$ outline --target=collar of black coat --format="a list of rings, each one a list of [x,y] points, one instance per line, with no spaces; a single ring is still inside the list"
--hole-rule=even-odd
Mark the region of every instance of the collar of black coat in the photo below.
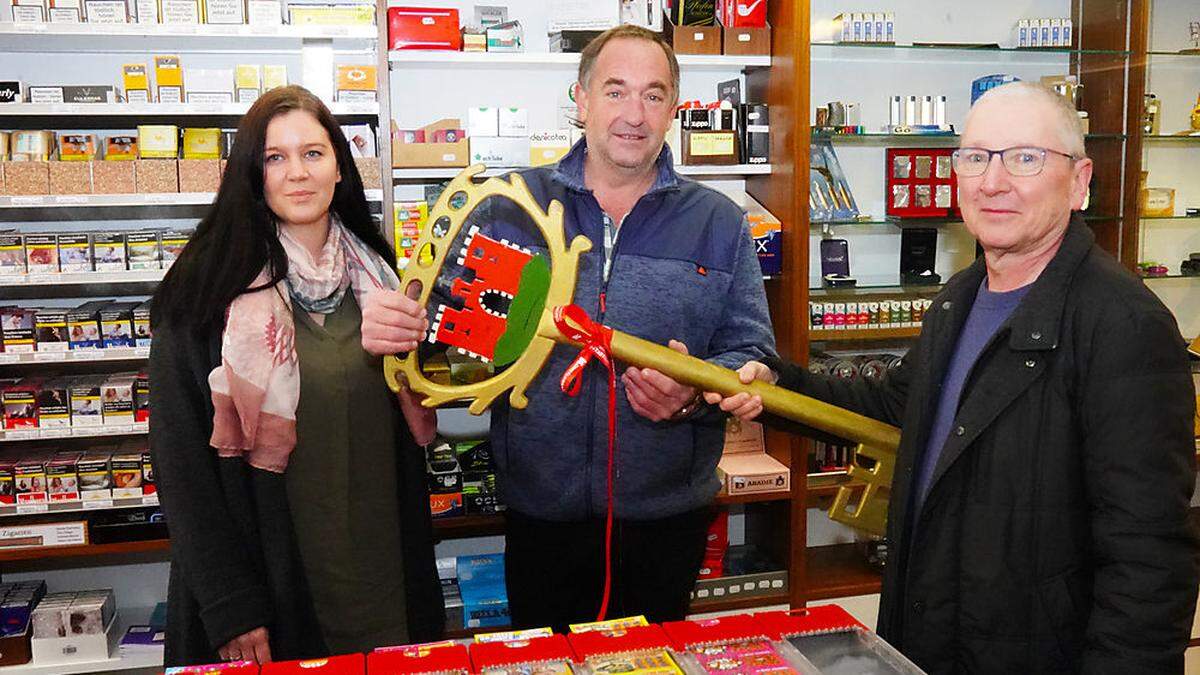
[[[1059,342],[1060,326],[1071,279],[1092,248],[1096,238],[1079,213],[1074,212],[1058,252],[1035,281],[1025,297],[1005,325],[1010,329],[1009,348],[1022,351],[1041,351],[1055,349]],[[971,305],[986,273],[986,261],[981,255],[972,265],[952,279],[947,285],[947,298],[959,308],[966,309]]]

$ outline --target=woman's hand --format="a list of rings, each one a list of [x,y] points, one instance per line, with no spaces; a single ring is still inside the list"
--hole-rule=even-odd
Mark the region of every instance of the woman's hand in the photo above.
[[[376,356],[403,354],[416,349],[428,331],[428,322],[423,305],[399,291],[375,290],[363,295],[361,332],[362,344],[365,351]]]
[[[220,658],[226,661],[235,661],[246,660],[264,664],[271,661],[268,630],[264,627],[259,627],[234,639],[222,647],[218,651]]]
[[[703,395],[708,403],[714,405],[719,405],[720,409],[743,421],[749,421],[761,414],[763,410],[761,396],[744,393],[740,393],[727,397],[715,392],[707,392]],[[744,385],[759,380],[772,384],[776,383],[778,376],[767,366],[761,362],[751,361],[742,366],[738,371],[739,379]]]

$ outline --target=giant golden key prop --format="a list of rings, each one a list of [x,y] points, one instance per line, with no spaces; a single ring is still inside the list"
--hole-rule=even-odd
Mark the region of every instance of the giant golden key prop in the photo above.
[[[463,350],[507,367],[484,381],[467,384],[442,384],[429,379],[421,369],[417,351],[384,360],[388,384],[397,391],[404,384],[424,397],[424,405],[433,407],[454,401],[470,401],[469,412],[479,415],[506,391],[514,408],[527,406],[526,389],[541,370],[556,343],[581,347],[581,343],[562,333],[554,318],[555,309],[572,304],[579,256],[591,249],[591,241],[580,235],[567,243],[564,232],[562,204],[554,200],[545,211],[533,198],[522,178],[516,174],[477,183],[473,180],[484,168],[477,165],[465,170],[449,183],[429,215],[429,225],[416,244],[414,256],[402,276],[401,289],[420,282],[419,303],[426,304],[451,254],[460,265],[474,253],[482,257],[504,245],[501,255],[511,252],[508,242],[494,242],[472,227],[465,246],[455,244],[472,211],[490,197],[511,200],[528,214],[545,242],[549,259],[525,252],[519,281],[511,277],[505,290],[490,290],[512,301],[487,346],[488,354]],[[766,411],[860,444],[849,472],[851,483],[840,489],[829,515],[836,520],[877,535],[883,535],[899,430],[889,425],[794,392],[762,382],[742,385],[736,372],[617,331],[611,331],[611,354],[617,359],[636,367],[652,368],[690,386],[727,395],[746,391],[761,396]],[[453,322],[439,314],[430,332],[440,336],[453,330]],[[478,306],[474,308],[496,325],[497,311]],[[455,279],[455,288],[481,284],[477,277],[469,282]],[[571,325],[587,333],[586,326]]]

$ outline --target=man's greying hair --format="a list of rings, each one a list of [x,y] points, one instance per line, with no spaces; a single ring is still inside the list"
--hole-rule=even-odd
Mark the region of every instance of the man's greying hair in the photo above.
[[[680,67],[672,48],[664,41],[660,35],[643,27],[626,24],[607,30],[591,41],[582,51],[578,71],[578,82],[583,90],[587,90],[593,66],[601,51],[608,42],[615,39],[635,39],[648,41],[657,44],[663,51],[668,63],[675,102],[678,101],[680,86]]]
[[[1046,103],[1055,114],[1057,133],[1064,146],[1061,150],[1069,153],[1077,159],[1087,158],[1082,127],[1078,113],[1068,100],[1047,87],[1033,82],[1019,81],[1005,84],[992,89],[979,98],[968,113],[964,127],[969,122],[974,111],[987,101],[1022,99],[1026,101],[1034,100]],[[1019,124],[1021,120],[1014,120],[1014,124]]]

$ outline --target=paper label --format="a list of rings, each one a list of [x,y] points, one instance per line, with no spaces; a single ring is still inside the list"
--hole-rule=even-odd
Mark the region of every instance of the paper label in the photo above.
[[[690,154],[697,156],[715,156],[730,155],[734,153],[734,134],[702,134],[690,136]]]

